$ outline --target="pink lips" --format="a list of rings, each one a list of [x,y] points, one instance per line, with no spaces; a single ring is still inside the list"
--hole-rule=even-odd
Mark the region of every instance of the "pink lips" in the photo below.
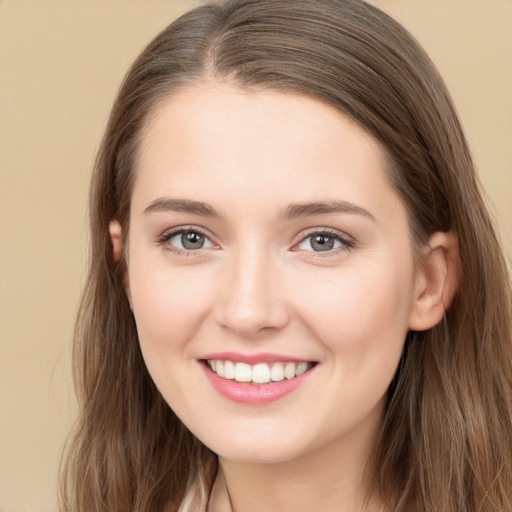
[[[298,358],[294,358],[273,354],[260,354],[250,355],[238,354],[230,352],[222,352],[224,353],[207,354],[202,358],[201,365],[208,381],[217,392],[232,401],[239,403],[251,405],[262,405],[276,401],[291,393],[302,385],[309,377],[312,369],[296,377],[266,384],[255,384],[238,382],[234,380],[230,380],[220,377],[208,367],[204,360],[228,360],[246,363],[252,365],[259,363],[292,362],[299,363],[308,361]]]

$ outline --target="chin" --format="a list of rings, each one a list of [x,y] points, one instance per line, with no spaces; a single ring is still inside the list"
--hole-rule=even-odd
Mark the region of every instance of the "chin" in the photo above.
[[[284,435],[276,436],[276,432],[272,437],[261,433],[253,435],[248,434],[241,437],[224,435],[221,439],[205,439],[201,441],[205,444],[221,458],[229,460],[233,462],[244,464],[270,464],[287,462],[299,457],[312,449],[305,441],[294,436]]]

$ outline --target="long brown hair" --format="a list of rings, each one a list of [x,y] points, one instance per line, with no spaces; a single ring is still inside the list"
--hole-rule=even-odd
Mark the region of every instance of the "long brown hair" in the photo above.
[[[115,101],[95,166],[90,195],[91,252],[89,273],[77,320],[74,350],[74,368],[80,415],[69,444],[62,473],[61,506],[64,512],[197,510],[206,503],[216,468],[216,457],[190,434],[159,394],[146,370],[138,344],[134,320],[123,290],[124,261],[114,261],[108,228],[112,219],[119,220],[126,234],[136,157],[142,127],[161,101],[178,88],[196,82],[223,80],[245,88],[269,88],[305,94],[337,108],[355,120],[381,143],[389,158],[389,176],[408,209],[412,235],[417,247],[436,231],[455,232],[459,250],[459,289],[443,321],[432,330],[408,334],[399,368],[389,390],[384,420],[373,458],[374,487],[393,511],[492,512],[512,511],[512,305],[509,279],[503,253],[485,206],[465,137],[446,87],[428,57],[404,28],[373,6],[357,0],[230,0],[201,6],[179,18],[154,39],[133,64]]]

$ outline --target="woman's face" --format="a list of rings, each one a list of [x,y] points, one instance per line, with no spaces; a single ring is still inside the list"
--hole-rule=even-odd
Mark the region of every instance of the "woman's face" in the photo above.
[[[247,91],[223,84],[194,85],[167,98],[145,128],[133,192],[129,232],[127,284],[145,362],[160,392],[185,425],[211,449],[227,459],[249,462],[287,461],[316,450],[338,446],[368,444],[380,424],[385,393],[395,372],[416,305],[420,280],[414,267],[405,207],[386,177],[384,155],[378,143],[345,116],[314,99],[289,93]]]

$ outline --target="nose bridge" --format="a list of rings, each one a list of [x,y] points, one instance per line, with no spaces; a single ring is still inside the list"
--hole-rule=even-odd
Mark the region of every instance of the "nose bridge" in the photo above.
[[[219,321],[223,326],[244,336],[253,336],[264,330],[282,328],[287,320],[286,306],[280,284],[278,259],[260,244],[252,242],[247,242],[241,246],[234,252],[233,257],[226,266],[226,276],[223,300],[218,304],[219,310]]]

